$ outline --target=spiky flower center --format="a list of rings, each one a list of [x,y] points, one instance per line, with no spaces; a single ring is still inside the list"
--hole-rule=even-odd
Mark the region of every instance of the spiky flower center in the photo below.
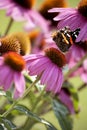
[[[23,58],[21,58],[23,57],[18,54],[14,52],[9,52],[5,54],[4,55],[4,63],[12,68],[13,70],[21,72],[19,71],[22,71],[25,67],[25,62]]]
[[[29,39],[27,34],[23,32],[16,32],[0,39],[0,52],[2,56],[4,53],[10,52],[8,51],[17,52],[19,54],[24,55],[29,54],[31,50],[31,48],[30,39]]]
[[[87,17],[87,0],[81,0],[78,6],[78,9],[81,14],[86,17]]]
[[[1,45],[0,43],[0,54],[3,55],[3,54],[8,52],[11,51],[15,52],[20,53],[20,45],[18,40],[16,39],[18,38],[14,38],[12,37],[7,36],[0,39],[0,41]]]
[[[63,67],[66,63],[66,59],[64,54],[59,51],[58,49],[54,48],[48,48],[50,49],[46,49],[45,52],[46,56],[49,57],[50,60],[59,67]]]
[[[22,7],[26,9],[31,9],[35,1],[36,0],[13,0],[13,1]]]
[[[30,39],[29,39],[27,34],[23,32],[16,32],[10,35],[10,37],[14,39],[17,39],[19,41],[20,47],[20,54],[23,55],[29,54],[31,50],[31,46]]]

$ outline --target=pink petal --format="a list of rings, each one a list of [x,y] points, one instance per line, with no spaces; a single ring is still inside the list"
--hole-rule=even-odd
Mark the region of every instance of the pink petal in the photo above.
[[[49,77],[48,74],[49,76],[50,71],[52,68],[52,64],[49,64],[49,65],[44,71],[41,77],[41,84],[44,84],[42,85],[46,84]]]
[[[52,73],[48,83],[46,87],[46,91],[53,91],[54,93],[53,89],[54,90],[56,83],[58,74],[57,71],[58,68],[55,66],[54,65],[54,69],[51,71]]]
[[[74,114],[75,112],[74,113],[74,108],[73,103],[69,95],[62,90],[61,89],[59,96],[60,101],[64,104],[66,105],[70,112],[70,113]]]
[[[4,90],[7,91],[11,86],[13,82],[13,72],[10,70],[8,75],[4,84]]]
[[[60,68],[58,71],[58,75],[57,80],[56,87],[54,91],[55,94],[60,92],[63,82],[63,77],[62,70]]]
[[[50,64],[48,61],[47,63],[37,67],[36,69],[34,68],[33,67],[31,72],[31,69],[29,73],[31,76],[35,75],[39,75],[40,74],[45,70],[47,69],[45,68],[48,68]]]
[[[15,72],[14,77],[14,83],[17,91],[21,94],[23,94],[23,93],[25,89],[25,81],[24,77],[21,73]]]

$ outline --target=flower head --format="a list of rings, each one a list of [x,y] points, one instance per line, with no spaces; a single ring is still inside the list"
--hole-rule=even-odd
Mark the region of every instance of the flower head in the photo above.
[[[0,9],[6,9],[7,11],[7,16],[11,16],[14,20],[21,21],[19,20],[24,20],[28,17],[29,13],[29,9],[30,11],[33,5],[34,1],[35,0],[5,0],[4,2],[1,0],[0,3]]]
[[[60,90],[62,86],[63,81],[63,77],[62,68],[66,63],[66,61],[65,57],[60,51],[55,48],[50,48],[44,51],[46,52],[43,54],[33,54],[29,56],[25,56],[25,60],[27,65],[28,71],[29,69],[29,74],[32,76],[36,75],[40,75],[41,77],[40,76],[41,83],[42,85],[46,85],[46,91],[50,92],[51,90],[54,93],[58,93]]]
[[[22,96],[24,92],[25,88],[25,80],[23,75],[22,72],[24,70],[25,66],[25,62],[23,58],[21,56],[14,52],[9,52],[5,54],[4,53],[3,57],[0,57],[0,86],[2,86],[5,91],[9,90],[12,85],[15,86],[14,93],[14,98],[17,98]]]
[[[64,26],[69,26],[71,30],[76,30],[74,29],[80,28],[80,32],[76,40],[77,42],[86,40],[87,38],[86,27],[87,29],[87,14],[86,16],[87,12],[87,2],[86,0],[82,0],[79,5],[78,8],[54,8],[48,11],[51,12],[58,12],[58,15],[53,19],[56,21],[58,21],[58,29],[61,28],[66,27]]]
[[[24,55],[31,53],[30,52],[30,47],[31,49],[30,45],[30,41],[26,33],[20,32],[15,32],[17,33],[13,33],[7,36],[0,38],[0,43],[1,43],[0,47],[0,51],[1,55],[2,55],[7,52],[12,51],[13,51],[19,54]]]
[[[29,31],[30,30],[38,25],[39,26],[40,26],[43,31],[47,31],[48,27],[48,23],[34,8],[33,10],[34,2],[36,0],[5,0],[3,3],[3,0],[1,0],[0,3],[0,9],[6,9],[6,13],[8,17],[9,15],[13,20],[18,21],[26,21],[25,28],[25,29]]]
[[[53,16],[54,18],[57,14],[58,13],[50,14],[49,15],[48,10],[55,7],[67,7],[67,1],[65,0],[51,0],[47,1],[49,0],[44,0],[39,8],[39,11],[44,18],[51,21],[53,26],[56,26],[57,24],[57,22],[53,21]]]

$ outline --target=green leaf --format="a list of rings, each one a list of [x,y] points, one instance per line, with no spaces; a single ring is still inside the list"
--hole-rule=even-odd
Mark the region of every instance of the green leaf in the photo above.
[[[0,130],[4,130],[4,126],[0,124]]]
[[[0,117],[0,122],[3,128],[6,129],[7,127],[7,130],[12,130],[9,125],[5,122],[4,122],[3,118]]]
[[[62,129],[63,130],[72,130],[73,126],[72,128],[72,122],[73,124],[72,120],[68,114],[69,114],[68,110],[67,109],[64,105],[59,102],[55,100],[53,100],[53,109],[56,116]]]
[[[9,101],[13,101],[12,94],[10,91],[6,91],[6,96]]]
[[[35,101],[36,101],[36,97],[34,92],[30,91],[29,94],[29,101],[31,105],[32,107]]]
[[[25,79],[27,83],[31,84],[32,82],[32,81],[28,74],[24,74]]]
[[[11,121],[5,118],[1,117],[0,118],[0,123],[1,127],[0,125],[1,128],[3,127],[5,130],[7,127],[7,130],[16,130],[17,128]],[[0,130],[1,130],[1,129],[0,129]]]
[[[26,115],[31,118],[37,121],[38,122],[43,123],[41,124],[47,125],[45,126],[49,129],[47,130],[57,130],[52,124],[45,120],[39,117],[28,109],[28,108],[22,105],[18,105],[13,108],[15,109]]]
[[[1,119],[3,120],[3,123],[8,125],[12,130],[16,130],[17,128],[12,122],[5,118]]]

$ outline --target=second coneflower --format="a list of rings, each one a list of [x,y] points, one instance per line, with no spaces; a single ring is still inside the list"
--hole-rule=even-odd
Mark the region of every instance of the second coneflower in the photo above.
[[[58,13],[50,14],[49,15],[48,10],[55,7],[67,7],[67,1],[65,0],[51,0],[47,1],[49,0],[44,0],[39,8],[39,11],[44,18],[51,21],[53,26],[57,24],[57,22],[53,21],[53,16],[54,18],[57,14]]]
[[[55,48],[48,48],[50,49],[46,49],[44,54],[32,54],[28,56],[25,56],[25,59],[27,67],[29,71],[29,73],[31,76],[38,75],[36,76],[40,75],[41,76],[40,79],[42,85],[46,85],[46,91],[55,93],[55,94],[59,92],[62,86],[63,80],[63,76],[62,69],[63,67],[66,63],[65,55],[60,52],[60,51]]]
[[[81,0],[79,4],[78,3],[78,8],[54,8],[50,10],[49,11],[49,12],[53,12],[53,13],[55,12],[59,14],[53,19],[56,21],[58,21],[58,29],[61,28],[66,27],[64,26],[69,26],[71,30],[76,30],[74,29],[80,28],[80,32],[76,40],[77,42],[86,40],[87,38],[87,29],[86,31],[87,25],[87,0]]]
[[[46,32],[47,30],[48,32],[48,22],[39,14],[37,10],[33,9],[33,8],[35,1],[36,0],[5,0],[4,2],[1,0],[0,3],[0,9],[5,9],[6,11],[7,16],[11,17],[13,20],[18,21],[26,21],[25,28],[26,30],[30,30],[32,28],[37,27],[35,26],[41,27],[42,30]]]
[[[30,41],[26,33],[22,32],[17,32],[15,33],[14,33],[10,35],[0,38],[0,54],[2,55],[7,52],[12,51],[22,55],[25,55],[30,53],[31,47]]]

